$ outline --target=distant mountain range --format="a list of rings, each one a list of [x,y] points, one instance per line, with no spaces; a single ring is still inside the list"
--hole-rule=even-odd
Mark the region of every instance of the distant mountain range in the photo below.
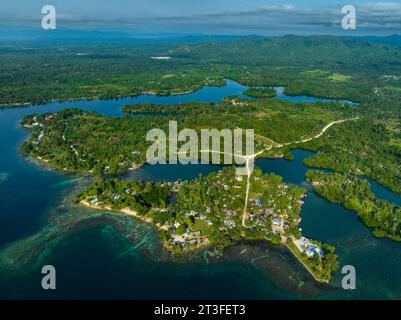
[[[24,27],[18,27],[12,28],[0,26],[0,42],[21,41],[46,41],[69,42],[83,42],[122,41],[133,41],[143,43],[158,41],[170,41],[188,43],[203,41],[228,41],[237,40],[241,38],[265,38],[257,35],[244,36],[242,35],[214,35],[196,34],[192,35],[169,33],[136,33],[138,34],[133,33],[110,31],[112,32],[86,30],[66,29],[60,29],[48,31],[45,31],[40,28]]]
[[[387,36],[381,37],[375,36],[355,37],[355,38],[367,40],[381,43],[397,47],[401,47],[401,35],[394,34],[394,35]]]
[[[69,42],[77,42],[128,41],[133,41],[139,43],[155,42],[156,38],[158,42],[163,41],[173,41],[176,43],[189,43],[207,41],[229,41],[236,40],[243,38],[261,39],[270,37],[255,35],[218,35],[196,34],[190,35],[186,34],[168,33],[134,33],[110,31],[111,32],[102,31],[67,29],[60,29],[49,31],[44,31],[40,28],[26,27],[11,27],[0,26],[0,42],[21,41],[46,41]],[[353,39],[366,40],[389,45],[397,47],[401,47],[401,35],[395,34],[388,36],[371,36],[343,37],[349,39]]]

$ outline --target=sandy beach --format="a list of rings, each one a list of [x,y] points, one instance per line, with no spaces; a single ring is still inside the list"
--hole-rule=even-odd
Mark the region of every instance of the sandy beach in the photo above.
[[[160,224],[154,224],[152,219],[149,217],[139,215],[137,212],[132,210],[128,208],[124,208],[120,210],[114,210],[111,208],[107,206],[102,206],[94,205],[90,204],[87,200],[81,200],[80,203],[81,204],[87,207],[98,210],[105,210],[123,213],[129,216],[132,216],[138,219],[147,223],[150,223],[160,230],[167,230],[167,226],[160,226]]]

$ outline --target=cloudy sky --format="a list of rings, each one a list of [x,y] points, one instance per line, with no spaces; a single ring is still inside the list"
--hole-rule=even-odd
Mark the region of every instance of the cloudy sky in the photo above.
[[[167,32],[190,33],[219,34],[251,34],[274,35],[289,33],[314,34],[353,34],[386,34],[401,33],[401,1],[373,1],[349,0],[343,1],[331,0],[186,0],[31,0],[0,0],[0,25],[26,25],[40,28],[42,6],[50,4],[56,7],[58,28],[66,28],[121,31],[126,32]],[[342,17],[341,10],[342,6],[348,4],[355,5],[357,12],[357,31],[344,31],[340,25]]]

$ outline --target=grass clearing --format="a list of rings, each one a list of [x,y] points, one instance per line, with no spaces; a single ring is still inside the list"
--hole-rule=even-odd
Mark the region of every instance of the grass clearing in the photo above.
[[[334,73],[328,77],[329,80],[338,82],[342,82],[349,81],[352,77],[350,76],[337,73]]]

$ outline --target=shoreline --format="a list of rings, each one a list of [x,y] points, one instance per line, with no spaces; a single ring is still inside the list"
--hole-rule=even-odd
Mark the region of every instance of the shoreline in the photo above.
[[[93,174],[94,170],[95,169],[91,169],[87,171],[73,170],[58,167],[51,164],[49,160],[44,158],[40,156],[36,156],[22,153],[20,150],[19,153],[23,156],[28,158],[32,160],[35,160],[41,162],[48,167],[54,170],[64,171],[65,172],[72,173]],[[143,167],[147,163],[140,163],[135,165],[134,165],[129,168],[127,168],[127,172],[125,174],[135,171]],[[25,129],[32,130],[33,126],[25,124],[20,126]],[[29,141],[31,138],[31,134],[33,133],[30,133],[25,141]]]
[[[75,170],[71,170],[66,168],[60,168],[55,166],[51,164],[49,160],[44,158],[40,156],[33,156],[21,154],[24,156],[30,159],[34,162],[39,162],[38,165],[44,165],[48,168],[69,173],[80,174],[93,174],[93,169],[86,171]],[[133,172],[143,167],[147,163],[142,163],[131,167],[127,169],[127,173],[124,174],[127,174]]]
[[[94,96],[74,98],[59,99],[55,99],[47,100],[39,102],[18,102],[7,104],[0,104],[0,109],[4,108],[5,109],[9,108],[28,107],[33,107],[41,105],[44,105],[57,102],[61,103],[82,101],[101,100],[114,100],[118,99],[119,100],[127,98],[132,98],[149,95],[150,96],[166,97],[171,96],[179,96],[191,94],[196,92],[200,90],[205,87],[220,87],[227,86],[227,81],[226,84],[221,86],[219,85],[215,85],[203,84],[192,90],[183,91],[163,94],[164,93],[157,93],[150,91],[145,91],[141,93],[136,94],[116,95],[112,97],[106,97],[102,98],[101,96]]]
[[[120,210],[116,210],[111,208],[107,206],[99,206],[90,204],[87,200],[80,200],[79,204],[91,209],[100,210],[106,210],[111,212],[115,212],[122,213],[128,216],[133,217],[137,219],[142,222],[150,224],[159,231],[167,231],[167,226],[153,223],[153,220],[149,217],[139,215],[137,212],[132,210],[128,208],[124,208]],[[210,246],[213,243],[209,243],[204,245],[199,245],[183,249],[182,253],[189,253],[189,252]],[[161,240],[162,246],[168,251],[172,254],[178,254],[173,251],[171,246],[165,241]]]
[[[151,224],[159,231],[166,231],[165,227],[158,224],[154,224],[152,219],[150,217],[142,216],[138,215],[138,213],[128,208],[124,208],[120,210],[115,210],[107,206],[100,206],[92,205],[86,200],[82,200],[78,203],[86,207],[97,210],[105,210],[113,212],[118,212],[135,218],[142,222],[146,223]],[[306,270],[313,278],[317,282],[323,284],[329,284],[330,280],[326,280],[318,278],[310,268],[287,243],[282,243],[292,254],[296,259],[296,260],[300,262]],[[192,251],[207,247],[212,245],[210,242],[209,244],[192,247],[184,249],[183,253]],[[166,242],[162,240],[163,247],[171,253],[176,253],[171,250],[171,246],[169,246]],[[251,241],[253,239],[241,239],[247,241],[247,240]],[[266,241],[270,244],[272,242]]]
[[[153,224],[153,222],[151,218],[138,215],[138,213],[128,208],[124,208],[120,210],[116,210],[111,208],[112,207],[104,206],[92,205],[86,200],[82,200],[78,203],[86,207],[93,209],[100,210],[104,210],[116,212],[121,212],[125,214],[125,215],[132,216],[142,221],[147,223],[151,223],[155,226],[160,230],[163,230],[162,227],[158,226],[155,224]]]
[[[313,278],[313,279],[319,283],[324,284],[329,284],[331,279],[327,280],[319,278],[316,275],[311,269],[301,258],[298,253],[293,250],[287,243],[288,242],[283,242],[283,244],[303,266],[307,271]]]

